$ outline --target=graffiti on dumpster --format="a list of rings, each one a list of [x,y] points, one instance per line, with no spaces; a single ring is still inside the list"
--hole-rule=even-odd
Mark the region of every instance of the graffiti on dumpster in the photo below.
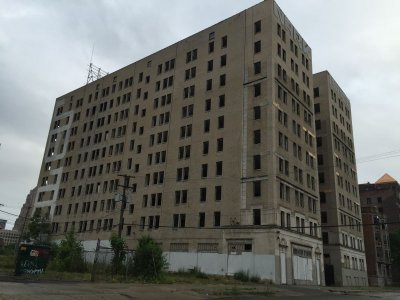
[[[21,262],[21,271],[26,274],[40,274],[44,273],[44,269],[37,266],[37,264],[33,261],[26,260]]]
[[[37,275],[43,274],[45,271],[49,260],[50,252],[50,248],[46,246],[32,245],[26,244],[22,244],[19,248],[15,272],[16,275],[28,274]]]

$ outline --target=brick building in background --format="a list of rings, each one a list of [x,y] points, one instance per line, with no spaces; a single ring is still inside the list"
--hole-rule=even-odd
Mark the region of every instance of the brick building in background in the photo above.
[[[368,265],[371,267],[368,269],[371,285],[386,285],[392,282],[400,283],[400,270],[392,266],[390,247],[390,241],[387,233],[392,234],[396,233],[400,231],[400,187],[398,182],[388,174],[385,174],[374,183],[367,183],[359,185],[362,206],[364,211],[368,211],[373,210],[380,220],[388,225],[383,226],[374,226],[368,230],[368,234],[365,233],[365,241],[369,240],[368,248],[366,248],[367,257],[369,260]],[[371,222],[365,222],[366,225]]]
[[[385,174],[374,183],[367,183],[359,185],[362,206],[366,207],[371,206],[377,207],[378,213],[384,215],[385,219],[388,224],[388,229],[389,233],[393,233],[400,230],[400,186],[398,182],[392,177],[388,174]]]
[[[374,286],[382,286],[391,285],[392,281],[392,273],[389,234],[387,225],[384,224],[385,220],[384,214],[378,212],[378,208],[373,206],[362,206],[362,213],[364,237],[369,285]],[[377,225],[370,225],[375,224]]]

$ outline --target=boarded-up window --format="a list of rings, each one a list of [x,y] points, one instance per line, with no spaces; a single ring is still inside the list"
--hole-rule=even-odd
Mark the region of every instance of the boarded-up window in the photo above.
[[[198,252],[213,253],[218,252],[218,243],[199,243],[198,246]]]
[[[170,246],[170,252],[188,252],[189,246],[189,244],[187,243],[171,243]]]

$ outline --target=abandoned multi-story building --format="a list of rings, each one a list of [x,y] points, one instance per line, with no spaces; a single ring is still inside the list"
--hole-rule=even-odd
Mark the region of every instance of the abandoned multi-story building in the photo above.
[[[266,0],[221,22],[136,62],[57,98],[55,105],[39,179],[35,207],[37,213],[47,214],[51,218],[53,239],[60,239],[65,232],[73,230],[86,247],[93,249],[98,238],[106,243],[119,224],[120,197],[123,174],[132,176],[123,222],[123,237],[132,248],[140,236],[149,234],[161,244],[172,270],[197,266],[203,271],[212,274],[232,274],[241,269],[277,283],[321,284],[323,280],[322,248],[318,186],[316,138],[315,133],[311,49],[274,1]]]
[[[367,279],[360,199],[358,189],[357,173],[353,137],[352,117],[350,101],[331,75],[326,71],[314,74],[314,84],[315,118],[317,137],[317,144],[319,181],[321,212],[322,234],[326,285],[368,285]]]

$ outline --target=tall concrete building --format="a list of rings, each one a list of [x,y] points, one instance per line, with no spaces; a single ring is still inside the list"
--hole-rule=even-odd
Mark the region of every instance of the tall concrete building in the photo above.
[[[5,229],[6,228],[7,220],[4,220],[0,219],[0,229]]]
[[[332,77],[327,70],[314,75],[314,85],[315,119],[317,135],[318,166],[321,210],[322,233],[326,284],[347,286],[354,285],[367,285],[367,279],[360,204],[352,129],[352,122],[350,101]]]
[[[242,269],[277,283],[322,284],[323,271],[316,157],[311,49],[274,1],[267,0],[181,41],[104,77],[57,98],[55,105],[39,179],[35,209],[51,219],[54,239],[73,229],[86,248],[93,248],[98,238],[106,242],[119,225],[120,197],[122,181],[121,174],[133,176],[123,220],[123,236],[131,247],[135,246],[138,238],[148,233],[161,244],[172,270],[197,266],[205,272],[215,274],[231,274]]]
[[[29,222],[28,218],[32,215],[32,210],[33,208],[36,195],[37,187],[36,187],[30,191],[26,198],[26,200],[22,207],[19,215],[14,224],[13,229],[22,233],[22,231],[26,231],[27,230],[27,226]]]

